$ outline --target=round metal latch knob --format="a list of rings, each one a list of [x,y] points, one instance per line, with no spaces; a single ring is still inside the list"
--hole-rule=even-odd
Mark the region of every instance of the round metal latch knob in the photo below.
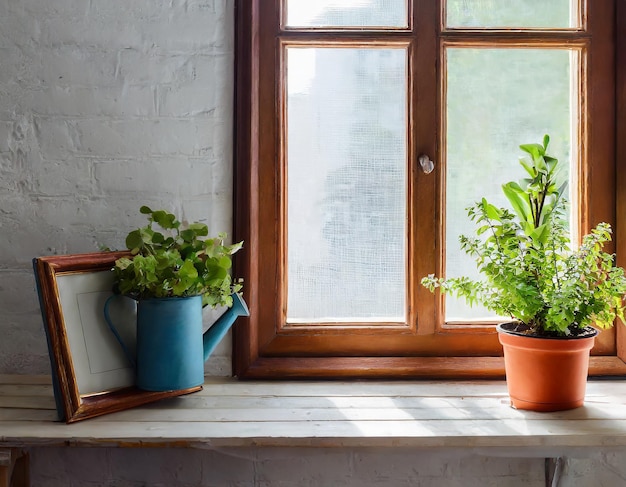
[[[434,162],[425,154],[421,154],[418,158],[419,163],[424,173],[427,174],[431,173],[434,169]]]

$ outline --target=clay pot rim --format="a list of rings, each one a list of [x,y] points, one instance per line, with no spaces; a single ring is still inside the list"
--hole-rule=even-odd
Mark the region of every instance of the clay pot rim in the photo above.
[[[523,323],[516,321],[511,321],[500,323],[495,327],[499,333],[518,336],[531,339],[551,340],[560,341],[583,340],[592,338],[598,335],[598,330],[588,325],[585,329],[588,333],[583,334],[576,336],[563,337],[561,336],[543,336],[528,334],[508,328],[523,325]]]

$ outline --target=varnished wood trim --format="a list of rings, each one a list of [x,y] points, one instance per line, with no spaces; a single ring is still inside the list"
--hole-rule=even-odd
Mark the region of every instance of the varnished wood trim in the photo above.
[[[583,134],[581,138],[581,157],[587,161],[584,167],[581,195],[586,206],[581,223],[581,234],[587,233],[600,222],[608,222],[614,227],[616,223],[616,164],[620,163],[616,160],[616,116],[615,112],[616,96],[615,78],[616,74],[616,27],[613,21],[608,22],[607,19],[614,19],[618,2],[594,2],[588,20],[590,32],[593,36],[592,44],[586,53],[584,79],[587,89],[584,93],[583,106],[587,116],[583,116]],[[616,353],[615,329],[609,333],[601,334],[596,341],[596,347]],[[615,248],[612,242],[604,249],[611,253]]]
[[[254,177],[258,172],[259,118],[259,33],[258,24],[259,6],[257,1],[235,1],[235,86],[234,95],[235,107],[233,147],[234,161],[233,179],[234,183],[233,217],[234,223],[233,233],[235,241],[244,241],[245,250],[238,253],[233,260],[233,274],[244,278],[244,296],[251,312],[251,317],[241,318],[239,327],[233,327],[233,354],[234,370],[245,370],[258,355],[258,315],[256,311],[259,306],[259,268],[258,257],[260,253],[259,227],[260,223],[258,199],[258,180]]]
[[[441,119],[442,107],[438,95],[440,91],[439,76],[442,68],[439,56],[439,4],[430,0],[415,0],[414,22],[416,34],[411,69],[412,88],[411,97],[411,115],[413,124],[409,132],[412,139],[412,152],[410,162],[412,167],[409,194],[410,200],[408,261],[410,268],[408,289],[410,293],[409,302],[411,307],[409,315],[412,324],[418,335],[426,336],[435,332],[438,320],[437,296],[419,284],[420,278],[436,271],[433,265],[437,260],[440,252],[440,242],[436,236],[436,228],[441,225],[440,206],[438,199],[440,188],[439,184],[441,175],[444,171],[442,153],[442,147],[439,142],[439,126],[435,121]],[[418,159],[421,154],[426,154],[435,164],[434,171],[426,175],[420,168]]]
[[[126,410],[141,405],[146,404],[167,398],[176,397],[202,390],[202,386],[195,387],[182,390],[153,392],[140,390],[135,387],[126,388],[102,394],[87,395],[80,398],[80,403],[77,407],[66,420],[68,424],[119,411]]]
[[[278,276],[287,276],[289,271],[288,264],[288,180],[288,137],[288,111],[287,60],[287,49],[291,44],[285,44],[279,37],[276,42],[277,56],[277,66],[274,71],[278,73],[276,77],[276,96],[277,118],[278,122],[276,127],[277,145],[277,169],[275,174],[277,179],[278,209],[277,229],[278,237]],[[287,322],[288,284],[286,277],[282,277],[277,284],[279,305],[276,310],[276,333],[280,333]],[[308,47],[318,47],[312,46],[302,45]]]
[[[617,265],[626,267],[626,2],[617,2],[616,11],[616,54],[615,58],[616,72],[616,160],[615,166],[616,194],[616,220],[614,232]],[[626,361],[626,327],[618,321],[616,325],[617,356]]]
[[[615,190],[614,113],[612,102],[615,90],[613,72],[614,1],[583,3],[581,15],[584,30],[548,31],[440,31],[439,2],[415,0],[416,9],[412,16],[413,32],[393,32],[390,43],[405,42],[416,58],[431,60],[418,66],[409,60],[410,77],[409,95],[411,106],[420,106],[420,113],[408,110],[413,129],[408,141],[410,172],[409,194],[413,200],[410,207],[409,268],[413,281],[408,290],[409,328],[390,326],[387,330],[372,332],[373,327],[354,325],[316,328],[296,325],[284,326],[285,291],[281,276],[285,250],[281,226],[283,197],[278,189],[281,185],[280,154],[286,151],[280,140],[277,123],[284,117],[284,108],[278,105],[280,89],[277,82],[280,66],[277,47],[280,42],[305,46],[327,41],[338,45],[383,45],[382,32],[281,32],[277,0],[269,7],[265,0],[236,1],[237,19],[236,149],[235,238],[246,241],[246,251],[237,255],[235,273],[246,278],[245,294],[252,314],[235,329],[235,371],[242,377],[278,359],[283,366],[300,363],[298,356],[312,360],[316,353],[321,361],[334,360],[336,355],[364,355],[363,360],[380,360],[386,355],[407,355],[391,361],[397,365],[415,355],[453,354],[465,345],[465,353],[497,354],[499,350],[493,334],[485,333],[484,327],[459,328],[442,326],[442,301],[415,283],[417,278],[431,272],[441,252],[442,237],[435,228],[442,228],[440,184],[445,162],[445,128],[431,122],[442,118],[445,90],[438,53],[442,46],[487,47],[503,41],[508,47],[567,48],[581,50],[580,109],[582,121],[578,148],[581,160],[592,160],[580,177],[582,230],[600,218],[615,224],[612,196]],[[422,152],[434,154],[435,173],[425,175],[415,168],[415,158]],[[597,352],[610,351],[611,332],[602,335]],[[421,240],[422,246],[417,245],[419,235],[429,235],[432,240]],[[420,194],[416,198],[415,189],[419,184]],[[436,377],[439,372],[433,367],[431,371]],[[418,76],[429,70],[429,76]]]
[[[26,487],[30,486],[29,463],[29,453],[19,448],[0,448],[0,487]]]
[[[320,48],[366,48],[370,47],[385,48],[407,48],[411,42],[413,38],[393,39],[381,39],[377,38],[367,39],[363,38],[351,39],[340,39],[334,38],[329,40],[315,39],[296,39],[282,36],[278,38],[279,46],[279,51],[289,47]]]
[[[500,379],[504,378],[504,363],[501,357],[465,357],[461,358],[425,357],[316,357],[306,358],[259,358],[246,372],[242,379],[322,378],[355,379],[400,378],[407,379],[414,378],[443,379],[462,378],[466,379],[477,378],[485,378]]]
[[[590,356],[589,373],[589,377],[626,377],[626,365],[623,360],[615,356]]]
[[[538,28],[532,29],[511,29],[449,28],[442,31],[442,36],[449,39],[458,38],[475,38],[490,39],[498,41],[512,39],[527,43],[542,42],[566,42],[573,39],[578,39],[588,37],[591,35],[583,29],[542,29]]]
[[[442,39],[442,44],[446,47],[459,47],[498,48],[496,49],[509,48],[538,49],[551,49],[568,48],[570,49],[583,48],[590,45],[590,38],[577,38],[568,40],[554,39],[540,39],[542,38],[533,39],[511,38],[509,37],[501,39],[479,38],[471,36],[462,37],[462,35],[454,38],[450,38],[446,37]]]
[[[40,302],[42,314],[45,318],[46,335],[48,340],[51,363],[57,381],[58,389],[63,405],[66,419],[70,418],[80,408],[81,402],[70,348],[58,290],[56,275],[103,271],[112,268],[116,259],[130,254],[126,251],[122,252],[101,252],[95,253],[41,257],[34,260],[33,264],[39,290]]]
[[[370,45],[377,45],[382,47],[395,44],[406,44],[411,41],[415,36],[411,33],[406,33],[394,35],[389,35],[389,33],[381,33],[376,35],[355,34],[339,36],[335,34],[326,36],[318,35],[290,35],[282,34],[277,38],[285,44],[292,45],[315,45],[336,47],[337,46],[348,45],[359,46],[363,44]]]
[[[504,361],[502,357],[386,357],[364,358],[360,357],[304,358],[259,358],[240,379],[281,379],[298,378],[302,379],[319,378],[352,379],[379,379],[383,378],[408,379],[438,379],[442,380],[461,379],[504,379]],[[589,377],[626,376],[626,366],[618,357],[590,357]]]

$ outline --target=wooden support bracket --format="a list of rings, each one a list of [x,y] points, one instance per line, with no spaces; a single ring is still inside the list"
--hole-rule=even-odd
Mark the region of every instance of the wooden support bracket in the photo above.
[[[29,474],[28,455],[25,451],[15,448],[0,448],[0,487],[29,487]]]

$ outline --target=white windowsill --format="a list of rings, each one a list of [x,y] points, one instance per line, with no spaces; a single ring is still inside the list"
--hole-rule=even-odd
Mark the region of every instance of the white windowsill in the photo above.
[[[388,382],[248,382],[231,379],[208,378],[203,391],[67,425],[57,422],[51,385],[42,379],[39,384],[20,385],[20,376],[0,376],[5,381],[0,381],[0,447],[17,447],[39,445],[162,446],[217,447],[283,446],[334,447],[397,447],[489,450],[498,454],[511,449],[525,456],[551,456],[574,452],[580,449],[626,447],[626,381],[589,381],[585,406],[575,410],[551,413],[538,413],[514,410],[509,405],[505,382],[494,381],[468,382],[426,382],[410,381]]]

